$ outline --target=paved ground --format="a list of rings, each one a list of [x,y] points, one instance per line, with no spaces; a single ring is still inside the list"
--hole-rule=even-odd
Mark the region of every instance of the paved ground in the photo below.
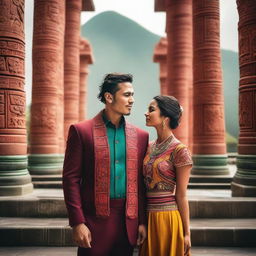
[[[72,247],[0,247],[0,255],[3,256],[76,256],[76,248]],[[192,249],[192,255],[195,256],[251,256],[256,256],[256,248],[216,248],[204,247],[200,248],[196,247]],[[134,253],[135,256],[139,255],[136,253]],[[161,256],[160,254],[155,256]]]

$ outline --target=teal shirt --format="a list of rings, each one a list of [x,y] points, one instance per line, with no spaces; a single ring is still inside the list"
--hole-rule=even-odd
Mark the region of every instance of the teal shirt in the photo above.
[[[116,128],[103,114],[103,119],[107,129],[107,134],[110,151],[110,198],[126,198],[126,147],[125,126],[125,122],[124,118],[121,119],[119,127]]]

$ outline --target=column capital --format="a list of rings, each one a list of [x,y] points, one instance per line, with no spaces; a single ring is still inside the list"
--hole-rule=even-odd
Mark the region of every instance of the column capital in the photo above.
[[[167,43],[167,38],[163,37],[162,37],[158,43],[156,45],[154,49],[153,61],[157,63],[162,61],[166,61],[167,57],[167,47],[168,41]]]
[[[81,57],[87,60],[87,64],[93,64],[94,62],[94,58],[91,45],[87,39],[80,37],[80,57]]]
[[[93,0],[82,0],[82,11],[95,11],[95,8]]]

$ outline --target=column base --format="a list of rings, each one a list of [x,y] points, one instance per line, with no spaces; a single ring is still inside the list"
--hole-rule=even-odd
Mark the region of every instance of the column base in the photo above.
[[[233,196],[251,197],[255,197],[256,195],[256,155],[238,155],[237,158],[237,171],[233,179],[233,181],[231,185],[232,195]]]
[[[227,155],[193,155],[193,165],[192,172],[190,173],[197,175],[210,175],[208,176],[215,175],[225,175],[229,174],[229,169],[227,163],[228,163],[228,159]]]
[[[27,194],[33,192],[33,186],[31,182],[31,177],[27,169],[27,156],[0,156],[0,196],[14,196]]]
[[[28,194],[33,192],[33,185],[34,184],[30,183],[29,184],[13,186],[0,186],[0,196],[18,196]]]
[[[32,177],[33,184],[35,188],[62,188],[62,171],[63,167],[64,155],[62,154],[31,154],[33,155],[29,155],[29,170]]]
[[[64,156],[60,154],[32,154],[28,156],[28,169],[31,175],[53,175],[60,174],[62,173]]]

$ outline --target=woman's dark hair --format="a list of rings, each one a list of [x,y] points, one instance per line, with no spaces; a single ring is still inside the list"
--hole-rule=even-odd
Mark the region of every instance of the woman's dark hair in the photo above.
[[[118,86],[119,83],[128,82],[132,83],[133,81],[133,77],[131,74],[113,73],[108,73],[110,74],[106,74],[101,85],[99,87],[100,92],[99,93],[97,97],[101,102],[106,103],[106,101],[104,95],[107,92],[111,93],[113,95],[120,89]]]
[[[160,110],[161,115],[170,118],[170,122],[169,125],[171,129],[174,129],[178,127],[182,113],[183,110],[178,101],[175,97],[171,96],[166,96],[158,95],[153,98],[157,103]]]

